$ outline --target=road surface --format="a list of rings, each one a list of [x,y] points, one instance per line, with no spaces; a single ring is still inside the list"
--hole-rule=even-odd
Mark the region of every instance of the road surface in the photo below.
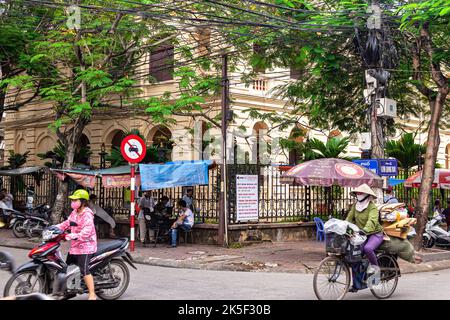
[[[171,268],[142,265],[137,265],[138,271],[130,268],[131,274],[130,286],[122,299],[176,300],[174,299],[205,300],[213,299],[218,300],[279,300],[316,299],[313,290],[311,274],[251,272],[215,271]],[[390,299],[410,300],[415,299],[443,299],[450,300],[450,269],[438,271],[403,275],[400,279],[396,292]],[[17,265],[28,261],[27,250],[0,247],[0,250],[8,251],[15,257]],[[368,289],[359,292],[347,294],[346,300],[357,299],[375,299]],[[0,288],[3,292],[4,286],[10,275],[6,272],[0,271]],[[77,299],[87,299],[87,295],[77,297]]]

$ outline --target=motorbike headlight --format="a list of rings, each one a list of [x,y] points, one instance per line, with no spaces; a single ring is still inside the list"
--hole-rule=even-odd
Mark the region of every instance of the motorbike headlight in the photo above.
[[[47,241],[51,240],[54,236],[54,235],[52,230],[44,230],[42,233],[42,239],[43,241]]]
[[[49,205],[45,205],[44,208],[46,210],[50,210],[50,206]]]

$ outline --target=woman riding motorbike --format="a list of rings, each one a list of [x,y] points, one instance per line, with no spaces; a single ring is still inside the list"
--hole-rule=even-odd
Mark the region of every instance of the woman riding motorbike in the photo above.
[[[383,228],[379,220],[379,212],[373,200],[377,198],[375,193],[367,184],[363,184],[351,191],[351,193],[356,197],[357,201],[352,207],[346,219],[346,221],[356,224],[361,229],[360,233],[366,235],[367,235],[367,240],[363,245],[363,251],[371,264],[367,270],[368,274],[375,272],[374,266],[378,266],[378,262],[375,250],[383,243]]]
[[[89,195],[86,190],[78,189],[69,197],[71,200],[71,207],[73,210],[68,219],[60,224],[56,225],[60,230],[64,231],[69,228],[70,228],[71,233],[65,236],[65,240],[71,240],[71,247],[68,255],[66,261],[67,264],[74,264],[78,265],[87,287],[89,291],[89,300],[96,300],[96,296],[94,286],[94,280],[89,270],[89,264],[90,258],[97,250],[97,238],[94,223],[94,214],[88,206]]]

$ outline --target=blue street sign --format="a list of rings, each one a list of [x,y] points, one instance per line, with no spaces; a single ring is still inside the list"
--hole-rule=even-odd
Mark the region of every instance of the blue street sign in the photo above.
[[[359,160],[353,160],[351,161],[372,171],[377,174],[378,174],[378,163],[377,159],[365,159],[361,160],[357,159]]]
[[[381,176],[397,176],[398,174],[398,167],[397,160],[395,159],[378,159],[379,166],[378,169],[378,174]]]

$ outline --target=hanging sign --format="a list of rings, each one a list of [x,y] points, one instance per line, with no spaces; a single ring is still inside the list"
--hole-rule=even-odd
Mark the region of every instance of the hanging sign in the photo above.
[[[259,213],[258,198],[258,175],[236,175],[236,220],[241,221],[258,220]]]

